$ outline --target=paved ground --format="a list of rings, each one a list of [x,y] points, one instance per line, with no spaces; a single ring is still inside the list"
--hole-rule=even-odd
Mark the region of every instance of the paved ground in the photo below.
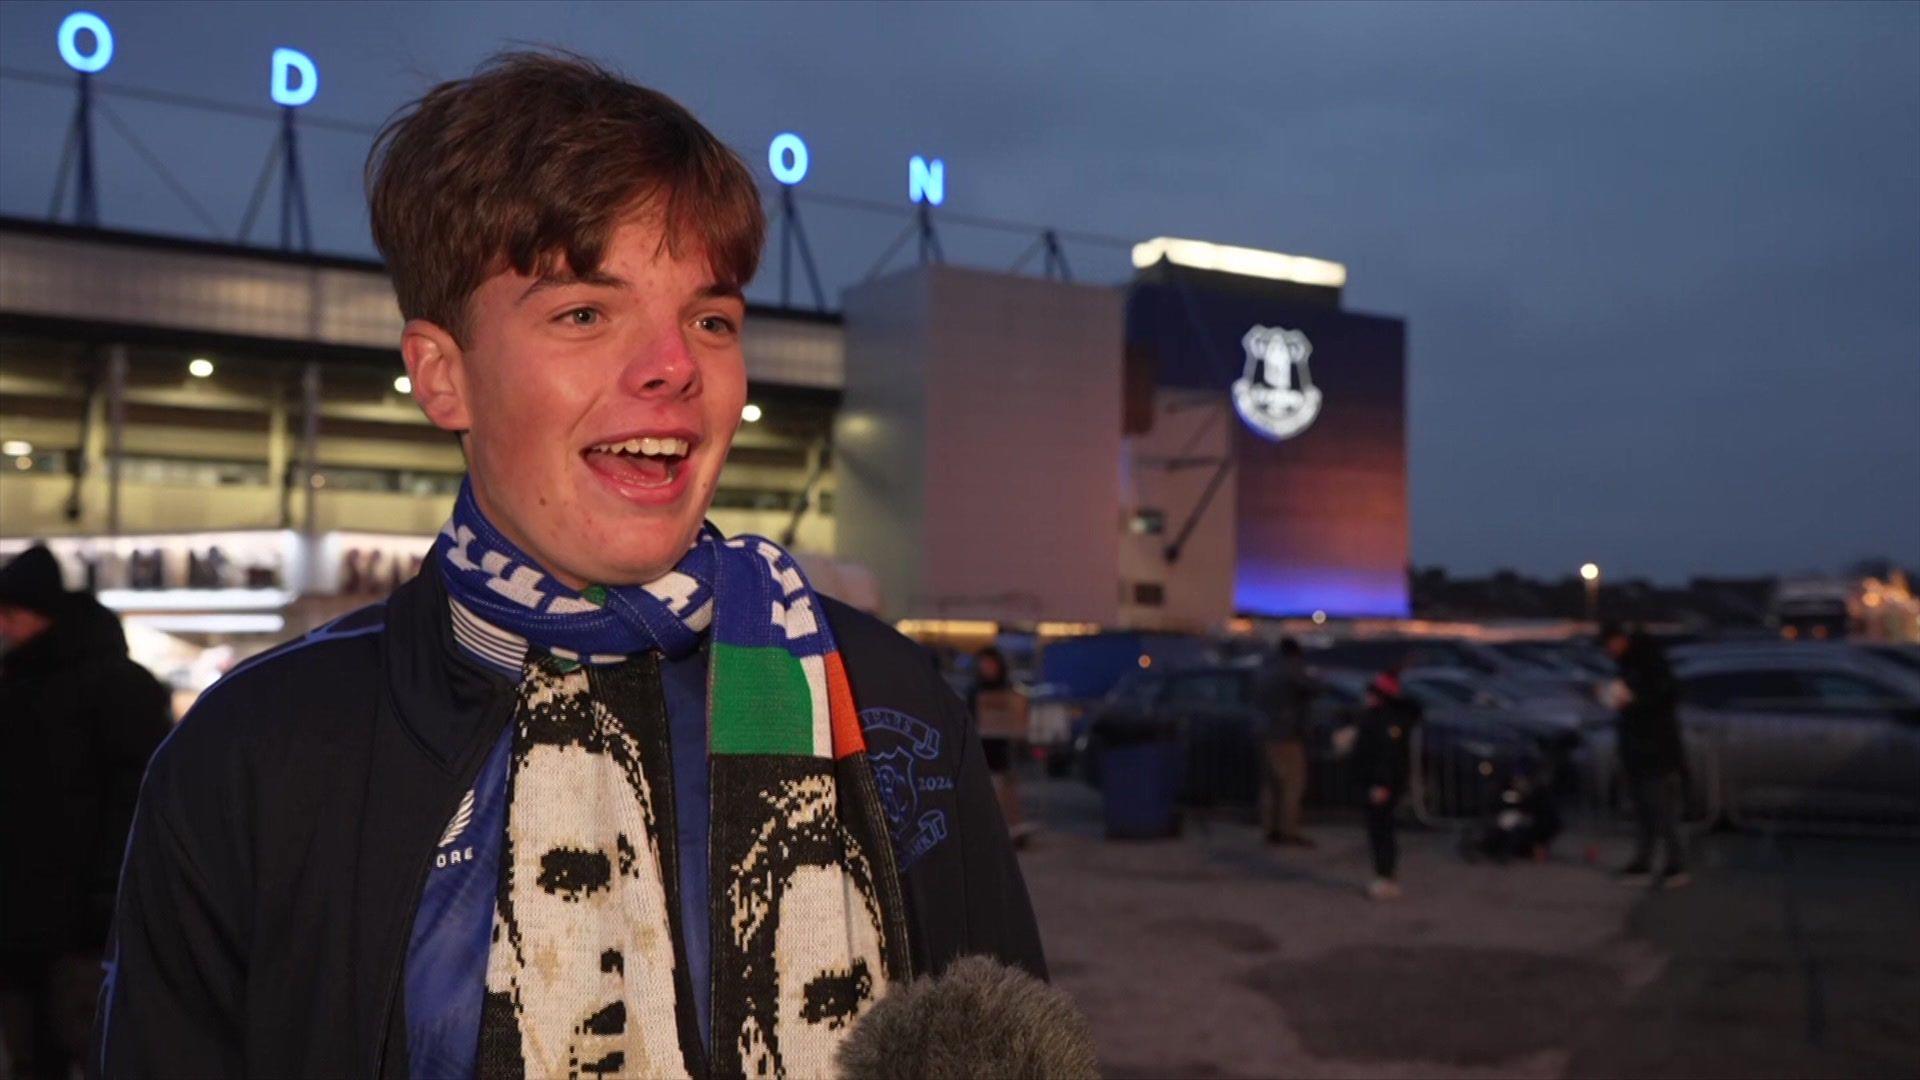
[[[1112,842],[1101,838],[1097,795],[1068,780],[1029,786],[1028,801],[1048,827],[1023,860],[1056,978],[1088,1011],[1109,1077],[1916,1076],[1920,1063],[1920,845],[1721,834],[1701,842],[1694,888],[1660,895],[1611,883],[1600,868],[1624,860],[1625,843],[1614,836],[1563,838],[1553,862],[1499,867],[1463,863],[1449,835],[1429,831],[1405,835],[1404,900],[1380,905],[1364,900],[1365,842],[1356,823],[1314,824],[1317,850],[1267,849],[1247,823],[1192,824],[1180,841]]]

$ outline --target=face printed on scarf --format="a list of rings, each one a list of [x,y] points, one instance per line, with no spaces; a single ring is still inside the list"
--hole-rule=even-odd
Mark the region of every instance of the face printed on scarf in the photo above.
[[[781,1055],[788,1060],[807,1061],[831,1060],[833,1049],[864,1005],[875,997],[880,951],[878,927],[869,920],[855,918],[847,946],[841,954],[821,956],[789,980],[783,973],[777,993]],[[786,881],[775,939],[776,956],[805,956],[802,939],[840,921],[843,910],[865,911],[866,905],[849,876],[838,866],[801,866]]]
[[[637,765],[639,749],[603,707],[578,698],[536,698],[530,703],[543,730],[562,730],[570,710],[589,709],[610,750],[600,755],[577,743],[536,742],[514,766],[512,825],[518,832],[507,848],[511,906],[495,913],[516,946],[496,970],[490,957],[489,989],[508,994],[517,1004],[522,1053],[530,1075],[563,1075],[567,1061],[605,1065],[619,1075],[670,1075],[682,1069],[675,1019],[674,950],[667,933],[667,894],[660,876],[651,794]],[[585,677],[560,684],[578,693]]]
[[[668,250],[657,217],[643,214],[623,222],[612,233],[601,264],[593,274],[575,278],[563,263],[539,278],[508,270],[485,280],[469,299],[464,345],[444,329],[419,319],[408,323],[402,343],[416,399],[436,426],[462,432],[476,498],[491,522],[569,586],[640,584],[671,569],[691,545],[703,521],[745,402],[746,382],[740,334],[746,308],[740,295],[717,284],[701,252]]]
[[[787,783],[774,800],[791,828],[772,832],[753,848],[745,861],[747,892],[737,897],[734,923],[740,949],[749,957],[771,951],[776,963],[761,968],[764,978],[748,980],[749,1018],[740,1040],[742,1062],[748,1075],[772,1075],[801,1062],[828,1062],[856,1018],[885,988],[877,899],[872,893],[871,872],[855,848],[847,854],[861,866],[854,874],[835,857],[849,841],[836,822],[831,779],[821,775]]]

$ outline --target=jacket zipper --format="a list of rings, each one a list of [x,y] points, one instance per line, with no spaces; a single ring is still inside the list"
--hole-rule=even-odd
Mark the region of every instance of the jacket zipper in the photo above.
[[[407,905],[402,920],[398,956],[386,980],[382,1006],[379,1011],[380,1025],[369,1077],[376,1078],[386,1075],[382,1068],[386,1060],[398,992],[405,976],[412,930],[427,877],[432,870],[438,846],[430,842],[425,856],[420,862],[409,889]],[[453,786],[452,802],[437,820],[450,820],[466,791],[475,783],[512,713],[510,696],[508,707],[499,710],[507,714],[501,721],[488,725],[492,733],[472,753],[473,761],[465,767]]]

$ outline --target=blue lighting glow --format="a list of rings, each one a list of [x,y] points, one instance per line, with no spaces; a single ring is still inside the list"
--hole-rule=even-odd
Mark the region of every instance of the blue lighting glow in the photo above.
[[[1301,617],[1320,611],[1333,618],[1367,617],[1406,618],[1411,614],[1405,573],[1371,572],[1363,568],[1329,567],[1313,568],[1290,565],[1249,565],[1244,562],[1237,569],[1233,604],[1239,613],[1275,617]]]
[[[64,62],[71,68],[81,73],[90,74],[104,70],[111,61],[114,49],[114,40],[108,24],[98,15],[85,11],[77,11],[68,15],[60,24],[57,35],[58,50]],[[94,42],[91,54],[81,53],[77,37],[82,30],[90,33]]]
[[[936,158],[930,162],[918,155],[913,155],[909,164],[909,193],[912,202],[938,206],[944,201],[944,161]]]
[[[769,167],[774,178],[783,185],[796,185],[804,179],[809,167],[809,156],[806,144],[796,133],[784,132],[774,137],[769,146],[768,159]]]
[[[319,82],[316,65],[307,55],[298,50],[283,47],[274,49],[272,57],[271,96],[275,103],[288,107],[299,107],[311,102],[317,94]],[[298,85],[294,84],[290,76],[294,71],[299,74]]]

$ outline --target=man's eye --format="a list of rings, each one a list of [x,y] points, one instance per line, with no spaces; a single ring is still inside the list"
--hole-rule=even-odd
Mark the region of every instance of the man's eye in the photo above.
[[[865,960],[856,958],[848,969],[822,971],[804,985],[801,1018],[811,1024],[826,1024],[832,1031],[842,1028],[858,1013],[861,1004],[873,998],[873,980]]]
[[[717,315],[707,315],[698,319],[696,324],[703,330],[712,333],[730,335],[737,332],[737,328],[731,320],[723,316]]]
[[[577,327],[590,327],[598,324],[601,318],[600,314],[596,309],[582,307],[570,310],[560,315],[560,320],[567,325]]]

